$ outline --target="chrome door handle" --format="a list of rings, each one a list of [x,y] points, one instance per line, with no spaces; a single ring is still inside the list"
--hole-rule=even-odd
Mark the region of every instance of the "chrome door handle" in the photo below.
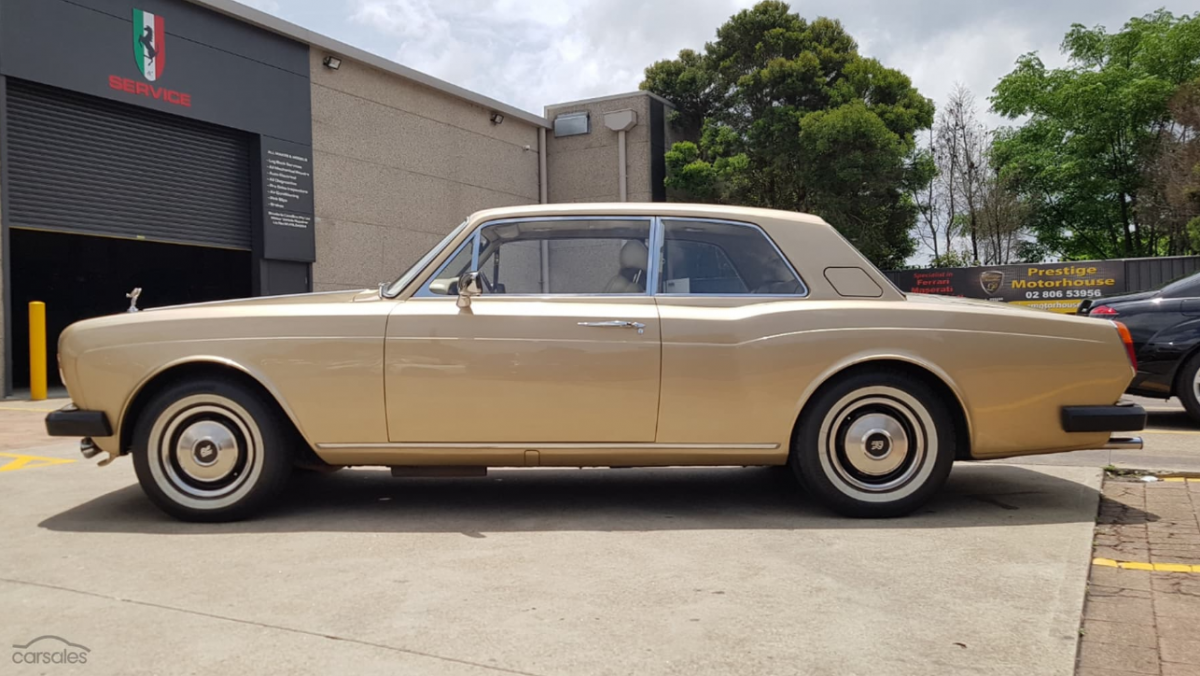
[[[591,327],[614,328],[633,328],[637,329],[638,334],[643,334],[645,326],[643,323],[633,321],[615,320],[610,321],[594,322],[578,322],[578,326]]]

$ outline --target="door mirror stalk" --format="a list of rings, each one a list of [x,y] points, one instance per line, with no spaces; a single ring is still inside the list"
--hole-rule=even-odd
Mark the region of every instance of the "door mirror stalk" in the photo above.
[[[480,279],[480,273],[476,271],[472,271],[463,274],[458,281],[458,297],[456,305],[461,309],[469,309],[471,306],[471,298],[482,294],[482,285]]]

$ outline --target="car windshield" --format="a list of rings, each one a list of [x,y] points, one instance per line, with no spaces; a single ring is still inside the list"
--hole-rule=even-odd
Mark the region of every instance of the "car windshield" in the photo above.
[[[381,294],[387,297],[395,297],[412,281],[415,276],[429,264],[432,259],[467,227],[468,222],[464,221],[452,231],[442,240],[433,247],[396,280],[385,289]]]

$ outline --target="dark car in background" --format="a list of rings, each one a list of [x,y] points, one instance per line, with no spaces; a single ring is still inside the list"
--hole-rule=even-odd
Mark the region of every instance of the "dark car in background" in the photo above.
[[[1092,317],[1119,321],[1129,329],[1136,350],[1137,374],[1127,391],[1132,394],[1165,399],[1175,395],[1180,399],[1192,419],[1200,424],[1200,272],[1171,282],[1155,290],[1111,296],[1083,302],[1077,312]]]

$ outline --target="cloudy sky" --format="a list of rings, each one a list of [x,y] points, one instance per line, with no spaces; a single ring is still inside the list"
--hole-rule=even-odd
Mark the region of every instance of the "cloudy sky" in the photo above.
[[[241,0],[250,5],[300,25],[539,115],[547,104],[635,90],[645,66],[656,60],[674,56],[682,47],[701,48],[725,19],[754,0]],[[1072,22],[1118,28],[1131,16],[1144,14],[1162,6],[1177,13],[1196,10],[1196,0],[823,0],[795,0],[791,7],[805,17],[827,16],[840,19],[860,45],[860,51],[910,75],[922,93],[941,104],[957,81],[966,84],[981,101],[1022,52],[1038,51],[1050,65],[1063,64],[1057,45]]]

